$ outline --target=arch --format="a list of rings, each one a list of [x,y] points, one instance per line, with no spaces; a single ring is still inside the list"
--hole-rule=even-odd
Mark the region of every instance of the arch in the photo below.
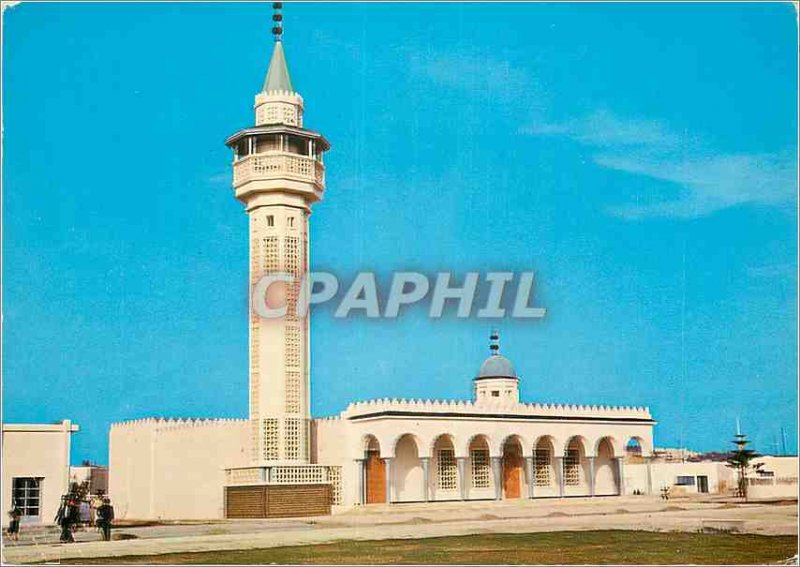
[[[490,435],[483,433],[475,433],[468,438],[463,448],[463,455],[469,455],[472,447],[476,440],[482,439],[486,444],[490,452],[494,446],[494,443]]]
[[[452,434],[448,433],[442,433],[432,438],[431,442],[429,444],[429,449],[428,453],[431,455],[435,455],[435,449],[437,445],[443,442],[447,442],[454,451],[456,447],[455,438]]]
[[[564,455],[556,452],[561,443],[552,436],[548,435],[541,435],[535,441],[533,448],[533,471],[534,495],[545,496],[556,496],[558,493],[558,474],[555,457]]]
[[[363,454],[365,459],[364,466],[364,475],[366,504],[386,503],[386,482],[385,461],[381,458],[380,451],[380,444],[375,436],[367,434],[362,439]]]
[[[593,455],[597,456],[601,443],[608,443],[611,449],[614,456],[621,456],[622,450],[616,438],[610,435],[606,435],[601,437],[596,440],[593,446]]]
[[[465,481],[470,491],[476,491],[475,494],[480,494],[481,491],[488,491],[494,488],[494,480],[491,465],[491,441],[487,435],[483,434],[474,434],[469,440],[466,453],[469,457],[468,477]]]
[[[396,436],[392,443],[391,457],[397,457],[397,449],[398,445],[403,439],[407,438],[411,439],[414,443],[416,447],[418,452],[423,445],[419,438],[415,434],[411,433],[403,433]]]
[[[441,500],[447,500],[459,498],[460,483],[455,451],[456,447],[454,437],[446,432],[434,437],[430,447],[432,456],[431,461],[432,484],[434,499]]]
[[[521,448],[523,456],[526,454],[526,450],[528,446],[523,436],[519,434],[515,433],[510,433],[501,438],[500,442],[497,446],[497,455],[502,456],[506,445],[509,441],[518,442]]]
[[[595,495],[614,495],[619,493],[619,481],[618,468],[615,459],[616,455],[612,438],[607,436],[598,440],[595,452],[594,481],[595,491]]]
[[[632,436],[626,441],[623,452],[626,460],[632,463],[640,463],[644,462],[644,457],[649,453],[645,448],[645,440],[638,436]]]
[[[586,438],[580,435],[573,435],[567,439],[563,447],[565,456],[568,449],[580,449],[582,452],[582,456],[586,456],[587,452],[587,448],[589,445]]]
[[[567,495],[573,496],[578,495],[589,495],[589,463],[587,457],[587,443],[585,438],[579,435],[574,435],[567,440],[564,449],[563,471],[565,490]]]
[[[502,449],[503,492],[504,499],[517,499],[522,497],[524,481],[524,442],[519,435],[507,435],[503,442]]]
[[[367,433],[362,436],[361,441],[361,452],[365,457],[368,451],[378,451],[380,454],[380,443],[378,439],[375,435]]]
[[[394,443],[392,453],[394,457],[391,468],[391,486],[393,494],[393,502],[409,502],[420,501],[424,499],[423,488],[424,478],[422,462],[420,456],[420,444],[418,439],[414,434],[407,433],[399,436]]]

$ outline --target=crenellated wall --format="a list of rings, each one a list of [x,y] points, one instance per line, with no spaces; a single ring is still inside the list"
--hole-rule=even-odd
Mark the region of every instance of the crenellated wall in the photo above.
[[[240,466],[250,462],[250,435],[248,419],[171,419],[149,418],[113,424],[110,431],[109,458],[109,493],[118,518],[125,519],[210,519],[223,517],[223,489],[226,467]]]

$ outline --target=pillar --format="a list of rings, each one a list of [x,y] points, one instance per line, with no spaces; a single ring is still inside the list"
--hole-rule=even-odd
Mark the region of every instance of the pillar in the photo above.
[[[421,457],[420,459],[422,466],[423,473],[422,476],[422,491],[424,503],[429,501],[429,465],[430,457]]]
[[[362,505],[366,503],[365,488],[365,459],[361,458],[355,460],[357,467],[357,476],[358,494],[357,499],[358,503]]]
[[[624,472],[623,461],[623,457],[617,457],[615,459],[617,463],[617,467],[619,482],[619,495],[621,496],[625,494]]]
[[[466,466],[466,457],[457,457],[458,475],[459,486],[460,492],[461,500],[467,500],[467,489]]]
[[[495,500],[501,500],[502,496],[502,476],[501,457],[493,456],[491,459],[494,482],[495,490]]]
[[[559,497],[563,498],[565,493],[565,483],[564,464],[564,460],[563,456],[555,457],[556,464],[555,468],[557,472],[558,477],[559,489]]]
[[[645,457],[646,461],[647,483],[647,494],[650,495],[652,494],[652,472],[651,468],[652,456],[647,456],[649,457]]]
[[[589,468],[589,488],[590,496],[593,497],[595,496],[595,456],[591,456],[587,457]]]
[[[525,456],[526,472],[528,483],[528,498],[534,498],[534,486],[535,482],[534,475],[533,456]]]
[[[387,504],[391,503],[391,478],[392,458],[384,458],[385,468],[385,490],[386,492],[385,501]]]

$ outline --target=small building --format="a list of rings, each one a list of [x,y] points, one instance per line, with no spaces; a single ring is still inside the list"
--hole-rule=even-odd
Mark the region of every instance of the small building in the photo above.
[[[625,468],[625,480],[626,494],[642,494],[657,493],[668,487],[672,496],[696,494],[727,494],[735,484],[734,471],[723,462],[706,461],[698,462],[680,462],[652,459],[640,464],[628,463]]]
[[[70,483],[80,484],[87,483],[88,494],[95,495],[108,494],[108,467],[85,462],[83,465],[70,467]]]
[[[69,491],[70,467],[71,434],[80,430],[79,426],[68,419],[56,424],[2,424],[2,486],[3,526],[8,524],[8,515],[4,513],[15,503],[23,513],[22,521],[28,523],[52,523],[60,504],[61,496]]]
[[[762,456],[752,462],[754,468],[748,476],[748,497],[753,499],[798,498],[798,456]]]

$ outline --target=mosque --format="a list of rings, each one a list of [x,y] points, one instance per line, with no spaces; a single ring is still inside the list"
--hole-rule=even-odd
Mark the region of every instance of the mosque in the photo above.
[[[624,459],[630,451],[646,461],[652,450],[653,420],[647,408],[523,403],[519,398],[519,377],[511,361],[500,352],[499,333],[491,333],[489,354],[471,380],[472,399],[459,401],[381,400],[353,402],[336,417],[310,418],[309,315],[296,313],[300,284],[287,284],[284,294],[288,315],[279,319],[264,319],[251,310],[249,325],[249,419],[166,420],[153,418],[113,424],[110,431],[109,490],[119,518],[184,519],[283,517],[323,514],[360,505],[416,502],[616,496],[627,493]],[[283,48],[280,3],[275,4],[274,49],[262,91],[255,96],[255,124],[231,135],[225,142],[233,152],[233,189],[248,215],[251,289],[265,273],[288,272],[298,280],[309,270],[309,217],[313,206],[325,193],[324,154],[331,148],[326,138],[303,125],[304,100],[292,85]],[[647,490],[652,490],[648,465]]]

